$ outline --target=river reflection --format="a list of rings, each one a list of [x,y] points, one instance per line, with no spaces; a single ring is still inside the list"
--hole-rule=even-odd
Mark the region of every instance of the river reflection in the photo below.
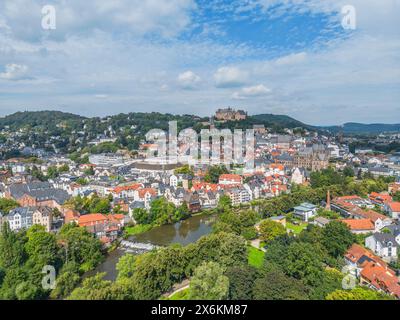
[[[212,222],[216,219],[212,216],[198,215],[188,218],[188,219],[172,225],[164,225],[153,229],[149,231],[129,238],[129,240],[137,242],[150,243],[155,245],[164,246],[174,243],[178,243],[184,245],[194,242],[204,235],[210,233]]]
[[[129,240],[133,242],[148,243],[159,246],[166,246],[174,243],[178,243],[184,245],[197,241],[202,236],[211,233],[212,224],[215,220],[215,216],[203,215],[197,215],[172,225],[166,225],[155,228],[141,234],[129,237]],[[94,270],[87,273],[84,277],[92,276],[100,272],[106,272],[105,280],[115,280],[117,276],[116,265],[120,257],[126,254],[133,254],[121,249],[116,249],[107,256],[105,261]]]

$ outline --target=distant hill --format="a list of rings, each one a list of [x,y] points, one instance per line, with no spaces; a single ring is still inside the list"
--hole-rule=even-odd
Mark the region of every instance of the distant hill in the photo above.
[[[257,114],[259,115],[254,115],[249,117],[249,118],[265,124],[266,126],[269,125],[271,126],[276,125],[283,127],[290,128],[301,127],[309,129],[316,129],[316,128],[310,125],[305,124],[289,116],[285,115],[263,114]]]
[[[24,126],[39,127],[53,126],[61,122],[66,121],[80,121],[86,118],[71,113],[67,113],[59,111],[27,111],[23,112],[17,112],[13,114],[0,118],[0,129],[5,126],[9,126],[11,128],[17,129]]]
[[[328,130],[334,133],[340,132],[349,133],[368,133],[375,134],[383,132],[400,132],[400,124],[382,124],[378,123],[372,124],[366,124],[350,122],[345,124],[342,126],[332,126],[320,127],[320,128]]]

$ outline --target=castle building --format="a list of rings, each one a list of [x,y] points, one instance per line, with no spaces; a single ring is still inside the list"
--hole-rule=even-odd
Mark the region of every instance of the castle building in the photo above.
[[[229,107],[229,108],[222,109],[218,109],[216,112],[215,117],[217,120],[224,121],[237,121],[244,120],[247,118],[247,114],[245,111],[241,110],[235,110]]]

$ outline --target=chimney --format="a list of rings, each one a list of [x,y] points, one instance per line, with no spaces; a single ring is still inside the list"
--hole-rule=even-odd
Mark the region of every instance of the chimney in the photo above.
[[[327,199],[325,209],[327,210],[331,210],[331,206],[330,199],[331,201],[330,196],[330,191],[328,188],[327,195]]]

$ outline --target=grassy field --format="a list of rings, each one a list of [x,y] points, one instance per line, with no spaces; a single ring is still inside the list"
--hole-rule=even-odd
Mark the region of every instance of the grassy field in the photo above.
[[[168,300],[187,300],[188,298],[188,290],[189,290],[187,287],[186,289],[182,289],[184,290],[178,292],[174,294],[170,297],[169,296]]]
[[[126,236],[130,236],[138,234],[145,232],[149,230],[154,226],[151,225],[134,225],[136,226],[131,226],[125,227],[124,231],[124,235]]]
[[[263,265],[264,257],[265,253],[262,251],[254,247],[250,246],[248,248],[248,264],[257,268],[259,268]]]
[[[298,225],[297,225],[287,222],[286,227],[287,229],[292,231],[293,233],[297,235],[301,233],[301,231],[302,231],[307,228],[308,223],[301,223]]]

